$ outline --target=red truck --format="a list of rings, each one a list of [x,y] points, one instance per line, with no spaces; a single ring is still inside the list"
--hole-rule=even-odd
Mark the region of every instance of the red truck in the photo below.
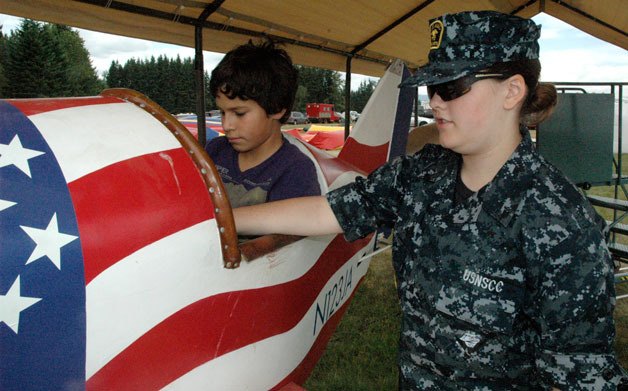
[[[311,123],[322,123],[339,122],[341,118],[336,113],[334,110],[334,105],[327,103],[306,103],[306,114],[308,118]]]

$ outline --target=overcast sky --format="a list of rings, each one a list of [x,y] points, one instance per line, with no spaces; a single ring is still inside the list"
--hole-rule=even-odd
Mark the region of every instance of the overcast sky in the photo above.
[[[532,19],[543,26],[540,42],[542,69],[541,79],[545,81],[577,82],[604,82],[608,81],[621,82],[628,82],[628,52],[591,36],[557,19],[545,14],[540,14]],[[145,59],[154,56],[164,55],[173,58],[178,54],[182,57],[194,57],[194,49],[167,44],[153,42],[78,29],[90,54],[93,64],[101,76],[109,67],[114,59],[123,65],[129,58]],[[20,19],[0,13],[0,24],[5,34],[20,24]],[[205,68],[210,72],[224,54],[205,52]],[[356,89],[365,77],[360,75],[355,75],[351,85]]]

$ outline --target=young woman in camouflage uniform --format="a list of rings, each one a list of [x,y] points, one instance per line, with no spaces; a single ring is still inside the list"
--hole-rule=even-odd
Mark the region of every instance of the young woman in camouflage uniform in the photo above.
[[[274,233],[313,235],[343,232],[348,241],[360,238],[381,227],[391,227],[394,233],[393,260],[398,279],[398,291],[403,311],[399,360],[401,389],[438,390],[508,390],[512,389],[615,390],[623,374],[611,348],[615,333],[612,315],[614,304],[613,266],[603,235],[604,223],[578,189],[536,152],[525,124],[541,122],[557,103],[555,87],[538,82],[540,71],[538,38],[541,30],[533,21],[488,11],[445,15],[430,22],[431,46],[429,61],[404,85],[426,85],[439,133],[439,145],[428,145],[413,156],[405,156],[323,197],[302,198],[235,210],[237,230],[251,234]]]

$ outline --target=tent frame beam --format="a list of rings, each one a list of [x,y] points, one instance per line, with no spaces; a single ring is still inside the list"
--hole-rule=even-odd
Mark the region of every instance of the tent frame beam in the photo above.
[[[212,30],[225,31],[241,35],[255,37],[267,37],[276,42],[298,46],[331,53],[344,57],[350,54],[350,51],[326,47],[322,45],[315,44],[285,37],[228,25],[220,23],[211,22],[206,20],[201,23],[201,27],[207,29]],[[196,19],[177,14],[159,11],[140,6],[124,3],[114,0],[73,0],[81,3],[109,8],[140,15],[158,18],[177,23],[185,24],[197,27],[200,17]],[[362,60],[380,64],[387,64],[388,60],[360,54],[353,56]]]
[[[203,46],[203,38],[202,33],[203,29],[203,25],[207,18],[219,8],[225,0],[215,0],[207,6],[200,15],[195,25],[195,56],[194,63],[196,92],[197,128],[197,134],[199,143],[204,147],[206,138],[206,112],[204,67]]]
[[[345,140],[349,137],[350,129],[351,80],[351,63],[353,58],[359,52],[388,32],[400,24],[420,11],[427,6],[436,0],[427,0],[422,3],[375,34],[354,48],[347,56],[346,64],[345,87],[345,122],[344,126],[345,130]]]

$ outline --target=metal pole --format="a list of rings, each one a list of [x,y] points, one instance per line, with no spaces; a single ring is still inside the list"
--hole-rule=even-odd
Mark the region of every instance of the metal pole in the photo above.
[[[344,125],[345,129],[345,133],[344,137],[346,141],[349,136],[350,132],[350,128],[351,118],[350,114],[351,94],[351,64],[353,55],[347,56],[346,65],[345,90],[345,123]]]
[[[203,40],[202,33],[203,29],[201,23],[198,23],[195,27],[195,58],[194,62],[196,91],[196,102],[197,124],[198,141],[203,146],[205,145],[206,135],[205,103],[204,78],[204,63],[202,47],[203,47]]]
[[[622,158],[623,150],[622,146],[623,142],[622,138],[623,128],[622,124],[623,110],[623,85],[617,85],[618,95],[618,171],[617,175],[619,180],[621,184],[623,179],[622,166]],[[614,94],[614,87],[612,91]]]
[[[418,120],[419,97],[419,90],[418,85],[416,88],[415,86],[415,91],[414,110],[414,127],[417,127],[419,123]]]
[[[204,146],[206,141],[205,96],[204,63],[203,54],[203,38],[202,34],[204,24],[209,16],[219,8],[225,0],[215,0],[206,7],[195,22],[195,58],[194,62],[196,91],[197,134],[199,143]]]

